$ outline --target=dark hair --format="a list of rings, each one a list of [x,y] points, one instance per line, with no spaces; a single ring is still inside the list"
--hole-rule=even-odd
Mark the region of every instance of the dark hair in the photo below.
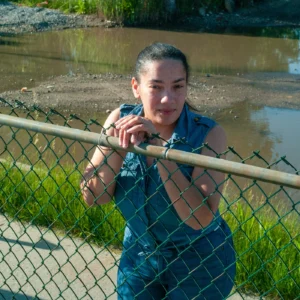
[[[186,79],[188,83],[189,73],[189,67],[186,56],[178,49],[175,47],[171,45],[163,43],[154,43],[142,50],[138,55],[135,67],[136,78],[139,82],[140,78],[140,74],[142,73],[144,65],[148,62],[162,60],[167,59],[171,59],[179,61],[182,63],[184,68],[186,72]]]

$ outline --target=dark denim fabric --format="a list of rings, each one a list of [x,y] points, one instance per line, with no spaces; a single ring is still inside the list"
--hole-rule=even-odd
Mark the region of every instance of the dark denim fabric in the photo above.
[[[153,299],[157,300],[162,299],[169,299],[180,300],[184,299],[213,300],[223,299],[228,296],[234,284],[235,270],[235,252],[233,246],[230,229],[223,220],[219,228],[200,238],[189,246],[185,247],[173,248],[160,250],[158,249],[154,252],[149,252],[149,249],[141,247],[133,238],[126,240],[124,244],[124,249],[119,266],[118,277],[118,300],[124,300],[139,299],[144,300]]]
[[[134,295],[141,293],[140,299],[148,299],[147,294],[155,299],[162,299],[160,293],[167,294],[170,299],[190,299],[199,294],[200,299],[209,294],[217,297],[207,299],[222,299],[216,296],[226,294],[225,287],[230,290],[233,285],[232,277],[234,265],[228,272],[232,275],[229,280],[227,274],[221,275],[228,264],[226,262],[230,257],[234,257],[230,239],[226,233],[228,229],[218,211],[209,226],[202,230],[195,230],[181,221],[169,198],[162,182],[155,164],[148,168],[146,164],[146,157],[138,154],[128,153],[119,174],[116,178],[117,182],[115,193],[115,201],[126,220],[127,224],[124,237],[124,250],[120,265],[120,270],[118,276],[118,293],[125,299],[133,299]],[[201,153],[201,147],[208,133],[216,124],[213,120],[191,112],[186,105],[180,116],[173,134],[166,147],[196,153]],[[121,117],[130,114],[143,115],[143,105],[121,105]],[[192,177],[193,167],[182,164],[177,164],[180,170],[189,181]],[[187,277],[191,270],[197,270],[192,277]],[[211,237],[211,243],[208,247],[207,237]],[[213,245],[220,245],[225,244],[214,250]],[[217,294],[215,293],[220,288],[224,292]],[[133,293],[129,293],[131,284]],[[222,225],[226,230],[221,230]],[[185,293],[188,298],[183,298]],[[207,289],[201,290],[208,285]],[[218,275],[222,280],[217,279]],[[189,247],[190,243],[194,247]]]

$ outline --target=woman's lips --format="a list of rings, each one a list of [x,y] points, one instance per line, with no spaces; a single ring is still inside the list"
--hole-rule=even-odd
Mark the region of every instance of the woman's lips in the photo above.
[[[164,115],[170,115],[175,112],[175,109],[162,109],[157,111],[160,111],[158,112]]]

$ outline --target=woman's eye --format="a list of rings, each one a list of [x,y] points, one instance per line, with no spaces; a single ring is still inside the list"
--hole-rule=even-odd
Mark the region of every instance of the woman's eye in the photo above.
[[[182,85],[177,85],[176,84],[175,89],[179,89],[185,87]]]
[[[150,87],[153,89],[160,89],[160,86],[154,85]]]

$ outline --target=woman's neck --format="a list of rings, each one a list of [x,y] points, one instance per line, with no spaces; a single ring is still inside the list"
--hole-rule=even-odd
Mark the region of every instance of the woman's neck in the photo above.
[[[155,127],[161,138],[165,140],[169,140],[171,137],[173,133],[176,126],[176,123],[171,125],[165,126],[163,126],[155,125]]]

